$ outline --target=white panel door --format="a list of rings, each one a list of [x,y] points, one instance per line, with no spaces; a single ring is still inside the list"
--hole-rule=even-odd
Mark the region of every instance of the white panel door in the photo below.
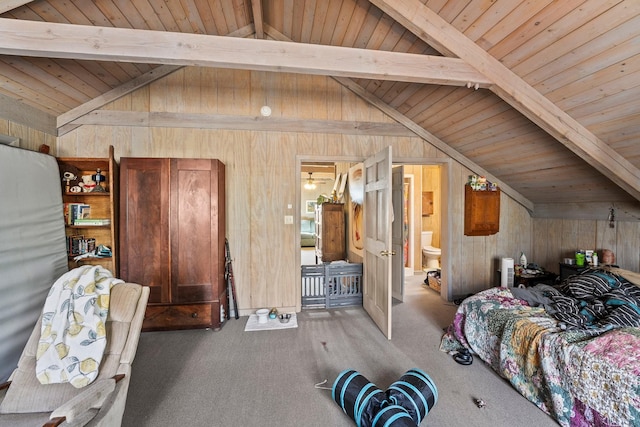
[[[391,181],[391,146],[364,161],[364,183],[365,187],[364,208],[365,215],[364,222],[364,277],[363,304],[364,308],[386,337],[391,340],[392,319],[391,315],[392,297],[391,283],[392,265],[392,233],[391,224],[393,219],[392,214]]]

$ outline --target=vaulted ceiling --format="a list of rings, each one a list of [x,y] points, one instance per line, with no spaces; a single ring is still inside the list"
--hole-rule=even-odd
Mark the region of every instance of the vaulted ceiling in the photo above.
[[[640,196],[640,0],[113,0],[0,0],[0,116],[59,136],[76,126],[80,118],[110,101],[186,65],[305,73],[331,76],[396,119],[401,124],[478,173],[496,179],[529,209],[539,204],[605,202],[637,203]]]

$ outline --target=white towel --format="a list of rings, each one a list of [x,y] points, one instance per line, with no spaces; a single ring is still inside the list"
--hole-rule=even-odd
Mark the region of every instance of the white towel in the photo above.
[[[94,381],[98,374],[99,367],[106,345],[106,322],[109,306],[110,290],[112,286],[123,281],[113,277],[110,271],[99,265],[85,265],[72,270],[64,274],[54,283],[44,304],[40,338],[36,358],[36,375],[41,384],[45,384],[70,382],[76,388],[84,387]]]

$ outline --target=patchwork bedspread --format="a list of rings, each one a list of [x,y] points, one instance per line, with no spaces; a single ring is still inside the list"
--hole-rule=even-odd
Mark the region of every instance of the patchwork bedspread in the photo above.
[[[563,322],[549,314],[542,306],[532,307],[524,300],[515,298],[510,290],[505,288],[492,288],[465,299],[458,309],[453,322],[441,340],[441,350],[449,352],[468,348],[514,386],[525,397],[554,418],[563,426],[640,426],[640,328],[619,326],[594,329],[567,329]]]

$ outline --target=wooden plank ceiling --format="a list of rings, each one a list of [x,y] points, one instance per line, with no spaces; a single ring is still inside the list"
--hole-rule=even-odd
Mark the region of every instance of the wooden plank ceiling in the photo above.
[[[449,69],[446,83],[424,66],[429,79],[408,70],[409,77],[403,76],[398,66],[366,75],[364,61],[357,72],[338,65],[320,73],[319,65],[296,71],[335,76],[374,103],[393,112],[396,120],[475,170],[487,173],[512,189],[525,206],[574,202],[638,202],[640,189],[640,2],[635,0],[276,0],[34,0],[0,0],[0,18],[19,19],[27,30],[27,22],[74,25],[246,38],[248,55],[264,49],[256,39],[273,39],[288,43],[360,49],[373,54],[372,63],[396,52],[388,61],[428,61],[443,67],[464,62],[454,72]],[[82,123],[82,117],[113,98],[174,70],[177,66],[199,62],[171,60],[161,54],[154,58],[123,61],[81,54],[78,41],[68,41],[65,54],[47,52],[47,45],[30,50],[24,41],[31,35],[14,31],[9,20],[0,19],[0,53],[0,116],[60,134]],[[296,60],[295,46],[284,44],[291,59]],[[225,67],[252,68],[248,61]],[[336,57],[340,51],[328,49],[327,54]],[[463,82],[474,77],[470,87]],[[36,25],[33,31],[47,32]]]

